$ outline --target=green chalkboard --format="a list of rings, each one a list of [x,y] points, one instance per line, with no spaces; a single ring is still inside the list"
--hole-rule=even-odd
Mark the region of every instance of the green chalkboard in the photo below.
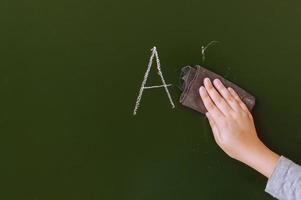
[[[25,1],[1,0],[0,5],[0,168],[0,199],[11,200],[143,200],[258,199],[273,199],[263,191],[267,180],[258,173],[225,155],[215,143],[208,122],[201,114],[180,105],[179,100],[180,92],[177,87],[181,66],[200,64],[236,83],[253,94],[257,99],[254,115],[259,136],[271,149],[290,158],[296,162],[301,162],[300,146],[301,80],[301,44],[300,1],[265,0],[243,1],[189,0],[185,1],[165,0],[29,0]],[[173,110],[163,88],[145,90],[136,116],[132,116],[134,106],[153,46],[156,46],[160,58],[162,71],[170,92],[176,106]],[[148,86],[162,84],[154,65],[147,81]],[[206,50],[206,63],[202,63],[201,47],[213,40],[220,41]]]

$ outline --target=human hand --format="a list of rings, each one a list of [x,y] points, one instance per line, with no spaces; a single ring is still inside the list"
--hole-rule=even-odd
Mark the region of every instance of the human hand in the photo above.
[[[269,177],[277,160],[278,160],[279,156],[267,148],[258,138],[253,118],[251,114],[246,106],[235,91],[231,88],[226,88],[219,79],[215,79],[212,84],[209,78],[204,78],[204,85],[206,87],[200,86],[199,92],[207,111],[206,115],[209,121],[215,140],[225,153],[231,157],[244,163],[252,167],[266,176]]]

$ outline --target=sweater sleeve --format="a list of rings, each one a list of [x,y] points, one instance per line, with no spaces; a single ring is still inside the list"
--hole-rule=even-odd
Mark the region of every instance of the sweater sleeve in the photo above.
[[[281,200],[301,200],[301,167],[290,160],[282,156],[281,156],[277,162],[276,165],[273,170],[272,174],[268,180],[265,190],[266,192],[270,194],[274,197]]]

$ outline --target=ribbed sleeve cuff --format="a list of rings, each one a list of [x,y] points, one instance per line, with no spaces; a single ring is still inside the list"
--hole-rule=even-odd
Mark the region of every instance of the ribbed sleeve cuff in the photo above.
[[[283,185],[285,180],[284,181],[285,173],[286,175],[288,169],[291,162],[291,161],[286,158],[282,156],[278,159],[278,160],[269,179],[268,180],[265,190],[266,192],[270,194],[274,197],[278,197],[280,188],[282,188]]]
[[[269,179],[266,186],[265,191],[270,194],[274,197],[280,199],[292,200],[292,199],[296,200],[300,200],[301,198],[301,167],[290,160],[282,156],[281,156],[277,162]]]

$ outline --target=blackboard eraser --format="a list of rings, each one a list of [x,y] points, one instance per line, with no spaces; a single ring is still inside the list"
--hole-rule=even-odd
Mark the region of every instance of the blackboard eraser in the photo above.
[[[180,80],[181,80],[180,87],[182,93],[180,97],[180,103],[185,106],[195,110],[204,114],[207,112],[205,107],[199,94],[199,89],[203,84],[204,78],[208,77],[212,81],[215,79],[220,79],[223,84],[227,87],[230,87],[234,89],[242,100],[246,105],[250,111],[252,110],[255,105],[255,97],[251,94],[230,81],[215,73],[203,67],[196,65],[195,67],[187,66],[183,67],[181,71]]]

